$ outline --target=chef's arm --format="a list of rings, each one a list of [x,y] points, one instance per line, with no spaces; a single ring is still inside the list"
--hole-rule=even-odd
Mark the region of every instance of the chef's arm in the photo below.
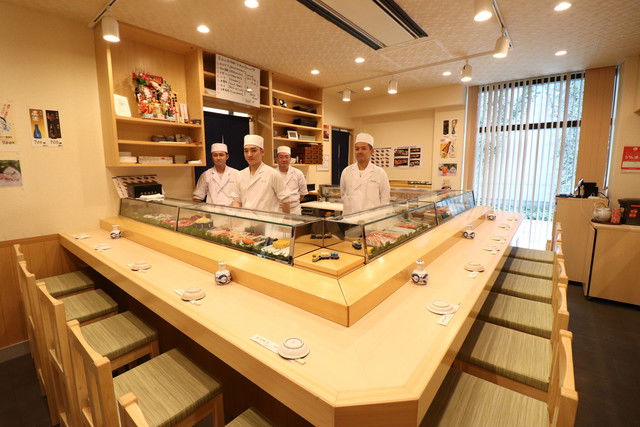
[[[192,198],[193,202],[198,203],[200,203],[204,200],[194,197]]]
[[[386,205],[390,203],[390,187],[389,180],[387,174],[383,171],[384,176],[383,177],[380,187],[380,200],[382,205]]]

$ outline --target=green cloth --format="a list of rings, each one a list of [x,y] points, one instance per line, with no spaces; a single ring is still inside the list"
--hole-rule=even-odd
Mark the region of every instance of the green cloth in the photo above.
[[[133,392],[137,398],[141,410],[150,426],[169,426],[185,418],[203,404],[210,400],[223,391],[221,385],[191,361],[177,349],[173,349],[141,365],[114,378],[114,391],[117,399],[129,392]]]
[[[458,354],[459,359],[478,366],[486,370],[545,391],[548,389],[552,360],[552,348],[550,340],[522,332],[485,322],[477,320],[472,327]]]
[[[551,304],[516,297],[493,292],[490,292],[477,318],[493,323],[510,328],[547,338],[551,337],[553,317],[553,312]]]
[[[427,427],[431,426],[454,427],[545,427],[549,425],[548,411],[545,403],[452,368],[448,373],[420,425]]]
[[[254,408],[249,408],[241,414],[235,418],[230,423],[226,424],[226,427],[269,427],[273,425],[267,420],[258,412]]]
[[[94,282],[87,274],[82,271],[75,271],[68,273],[49,277],[39,280],[45,283],[47,290],[52,297],[58,298],[68,294],[78,292],[82,290],[89,289],[94,286]]]
[[[520,275],[511,273],[501,272],[496,279],[493,286],[492,291],[504,294],[532,300],[547,303],[551,303],[552,297],[553,284],[552,280]]]
[[[87,342],[95,351],[111,360],[123,355],[148,343],[158,339],[157,331],[151,328],[138,318],[132,312],[125,312],[106,319],[86,325],[81,327],[81,331]]]
[[[552,264],[554,261],[554,253],[551,251],[530,249],[526,248],[512,247],[507,252],[507,256],[509,257],[540,262],[548,263]]]
[[[100,289],[84,292],[59,299],[64,303],[66,317],[66,321],[77,320],[81,323],[113,312],[117,312],[118,307],[116,302],[103,291]]]
[[[502,268],[503,271],[528,276],[546,279],[552,279],[553,268],[553,264],[519,259],[515,258],[507,258]]]

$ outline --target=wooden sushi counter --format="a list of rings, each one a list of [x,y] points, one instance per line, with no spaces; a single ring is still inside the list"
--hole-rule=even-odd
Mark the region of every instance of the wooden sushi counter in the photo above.
[[[60,234],[62,245],[144,305],[275,398],[315,425],[417,425],[423,417],[486,297],[495,269],[501,262],[507,243],[495,254],[483,249],[493,236],[500,235],[509,243],[520,223],[522,217],[500,212],[495,222],[480,219],[487,209],[476,207],[339,278],[256,257],[165,230],[117,217],[126,237],[112,241],[108,236],[111,220],[102,222],[103,229],[81,230]],[[278,344],[288,337],[301,337],[312,350],[303,364],[288,361],[251,340],[256,333]],[[426,309],[427,304],[438,298],[461,306],[447,326],[438,325],[439,317]],[[211,273],[221,255],[229,263],[235,281],[231,285],[215,286]],[[428,286],[418,286],[407,280],[416,259],[424,259],[430,276]],[[193,286],[203,288],[208,294],[198,305],[183,302],[174,290]],[[474,278],[462,266],[469,261],[481,262],[487,270]],[[143,259],[153,265],[147,272],[132,272],[126,264]],[[470,240],[461,238],[461,229],[475,220],[476,239]],[[102,252],[93,249],[99,243],[109,243],[113,248]],[[75,233],[89,233],[89,239],[74,240]],[[510,224],[508,231],[497,226],[502,223]]]

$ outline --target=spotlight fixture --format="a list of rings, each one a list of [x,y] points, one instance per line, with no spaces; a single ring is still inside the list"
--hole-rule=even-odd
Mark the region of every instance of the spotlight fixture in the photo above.
[[[394,79],[394,80],[389,81],[388,86],[388,90],[386,91],[390,94],[397,94],[398,90],[398,81]]]
[[[197,31],[204,34],[209,33],[210,31],[209,27],[205,25],[200,25],[197,27]]]
[[[371,89],[371,87],[370,86],[366,86],[362,89],[365,91],[370,91]]]
[[[345,102],[350,102],[351,100],[351,90],[349,89],[345,89],[342,93],[342,101]]]
[[[474,21],[479,22],[485,21],[489,19],[493,16],[493,4],[492,0],[475,0],[474,9]]]
[[[567,54],[567,51],[565,50],[560,50],[555,52],[555,56],[563,56]]]
[[[451,76],[452,72],[447,70],[448,71],[445,71],[441,74],[446,77],[447,76]]]
[[[259,7],[259,1],[257,0],[245,0],[244,3],[245,6],[249,8],[255,8]]]
[[[460,80],[463,82],[468,82],[472,80],[472,66],[468,63],[466,63],[463,67],[461,71],[461,76]]]
[[[310,71],[312,75],[317,75],[321,72],[317,69],[313,69]]]
[[[365,62],[365,58],[361,57],[357,57],[356,59],[355,57],[355,62],[357,63],[361,63]]]
[[[115,43],[120,41],[119,32],[119,25],[117,20],[111,15],[107,15],[102,18],[101,23],[103,39],[111,43]]]
[[[503,58],[507,57],[510,45],[510,41],[508,37],[503,33],[496,41],[493,56],[495,58]]]
[[[570,2],[566,1],[560,1],[554,8],[554,10],[558,12],[567,10],[568,9],[573,5]]]

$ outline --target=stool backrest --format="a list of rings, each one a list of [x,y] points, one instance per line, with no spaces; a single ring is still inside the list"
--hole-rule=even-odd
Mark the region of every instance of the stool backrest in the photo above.
[[[568,277],[566,273],[565,262],[564,264],[564,259],[556,256],[554,261],[552,277],[552,281],[554,285],[561,284],[568,285]]]
[[[551,339],[552,345],[557,342],[560,330],[568,330],[569,324],[569,313],[567,305],[567,284],[559,284],[553,286],[552,293],[552,310],[553,314]]]
[[[80,416],[80,425],[89,426],[118,426],[119,423],[110,360],[96,352],[86,341],[81,332],[79,323],[76,319],[67,323],[71,358],[75,383],[75,398]]]
[[[66,316],[63,302],[52,297],[49,293],[44,283],[40,282],[37,287],[38,291],[38,303],[41,311],[43,328],[45,357],[44,363],[49,363],[53,388],[58,406],[58,412],[60,419],[64,421],[64,425],[77,425],[78,412],[74,405],[75,400],[73,394],[74,384],[69,349],[69,344],[66,323]]]
[[[571,332],[565,330],[561,330],[559,336],[558,349],[555,353],[553,362],[549,388],[548,409],[552,427],[573,427],[575,423],[575,419],[578,402],[578,395],[575,389],[575,385],[572,352],[572,336]]]

